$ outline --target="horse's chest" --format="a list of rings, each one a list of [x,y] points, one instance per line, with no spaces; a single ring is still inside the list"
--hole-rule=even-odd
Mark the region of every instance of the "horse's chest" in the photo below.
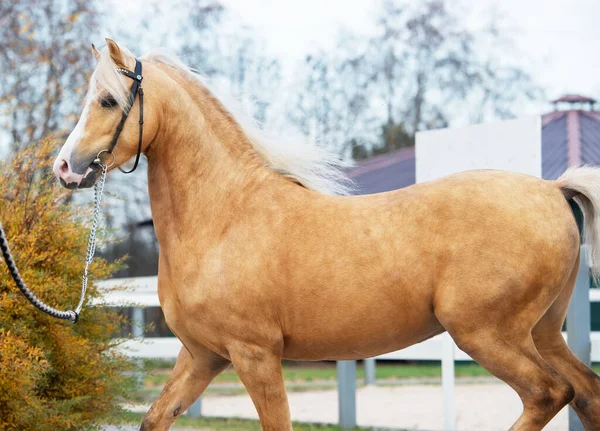
[[[198,293],[188,292],[182,289],[171,289],[166,292],[159,292],[159,300],[166,320],[169,325],[179,325],[188,320],[194,320],[198,317],[203,316],[208,300]],[[192,317],[194,318],[183,319],[182,316]]]
[[[223,316],[218,310],[223,309],[219,305],[223,300],[213,292],[210,286],[179,282],[173,280],[163,286],[159,286],[159,298],[166,323],[173,333],[185,344],[185,338],[193,338],[197,341],[202,341],[211,334],[216,332],[215,323],[222,322]]]

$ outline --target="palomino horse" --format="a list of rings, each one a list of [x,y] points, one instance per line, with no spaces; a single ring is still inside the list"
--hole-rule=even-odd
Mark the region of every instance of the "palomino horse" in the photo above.
[[[600,269],[600,169],[572,168],[555,182],[501,171],[472,171],[392,192],[365,196],[334,196],[325,192],[340,191],[338,166],[320,150],[304,146],[287,146],[257,137],[255,131],[243,126],[187,67],[174,57],[154,53],[141,59],[145,95],[142,151],[147,157],[151,206],[160,247],[159,297],[168,325],[184,345],[168,383],[144,419],[141,430],[165,430],[198,398],[214,377],[232,363],[254,402],[264,430],[292,430],[280,359],[309,360],[359,359],[401,349],[448,330],[460,348],[517,391],[525,407],[512,430],[539,430],[569,402],[589,430],[600,430],[600,379],[571,353],[560,334],[578,270],[580,236],[568,200],[575,199],[582,209],[594,270]],[[117,167],[136,155],[139,133],[139,98],[129,97],[132,74],[119,69],[135,70],[136,58],[111,40],[103,51],[93,50],[98,60],[80,120],[57,157],[55,175],[68,187],[90,186],[99,174],[93,160],[110,145],[123,111],[133,105],[114,152]]]

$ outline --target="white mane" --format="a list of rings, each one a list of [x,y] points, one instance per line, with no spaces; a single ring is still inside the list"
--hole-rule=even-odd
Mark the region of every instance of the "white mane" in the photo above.
[[[343,170],[349,166],[337,154],[311,143],[303,137],[298,136],[284,139],[276,138],[263,130],[252,117],[243,110],[240,103],[232,97],[225,96],[220,92],[215,91],[208,83],[206,79],[187,66],[177,57],[167,52],[160,50],[155,50],[143,57],[144,60],[159,62],[174,68],[192,77],[219,99],[224,106],[234,117],[255,149],[262,157],[269,168],[295,180],[307,188],[323,193],[333,195],[348,195],[352,189],[352,182],[345,174]],[[121,75],[116,71],[116,66],[106,48],[102,50],[98,65],[92,79],[100,87],[105,89],[112,94],[121,107],[126,106],[129,89],[125,85]],[[129,52],[121,46],[123,52],[134,57]]]

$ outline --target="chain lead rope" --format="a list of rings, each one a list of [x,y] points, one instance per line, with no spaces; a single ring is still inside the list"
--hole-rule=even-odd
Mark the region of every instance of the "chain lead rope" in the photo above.
[[[89,236],[84,272],[82,278],[81,296],[78,304],[75,310],[61,311],[49,306],[40,300],[27,286],[24,282],[12,257],[5,233],[0,222],[0,246],[4,259],[17,286],[27,299],[37,308],[53,317],[60,319],[68,320],[75,324],[79,320],[79,316],[84,303],[88,282],[88,272],[90,264],[92,263],[95,252],[97,240],[96,232],[99,224],[99,215],[102,197],[107,174],[108,166],[101,162],[100,165],[102,172],[100,179],[94,186],[94,201],[93,218]]]

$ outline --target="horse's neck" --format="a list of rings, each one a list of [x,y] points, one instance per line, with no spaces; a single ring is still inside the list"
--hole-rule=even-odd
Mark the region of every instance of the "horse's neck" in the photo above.
[[[176,90],[180,94],[171,95],[163,110],[161,126],[149,155],[149,190],[155,229],[162,249],[190,240],[209,243],[223,231],[236,215],[235,210],[243,200],[249,200],[258,183],[263,183],[266,176],[277,175],[266,167],[234,120],[205,90],[198,88],[190,90],[180,85]]]

